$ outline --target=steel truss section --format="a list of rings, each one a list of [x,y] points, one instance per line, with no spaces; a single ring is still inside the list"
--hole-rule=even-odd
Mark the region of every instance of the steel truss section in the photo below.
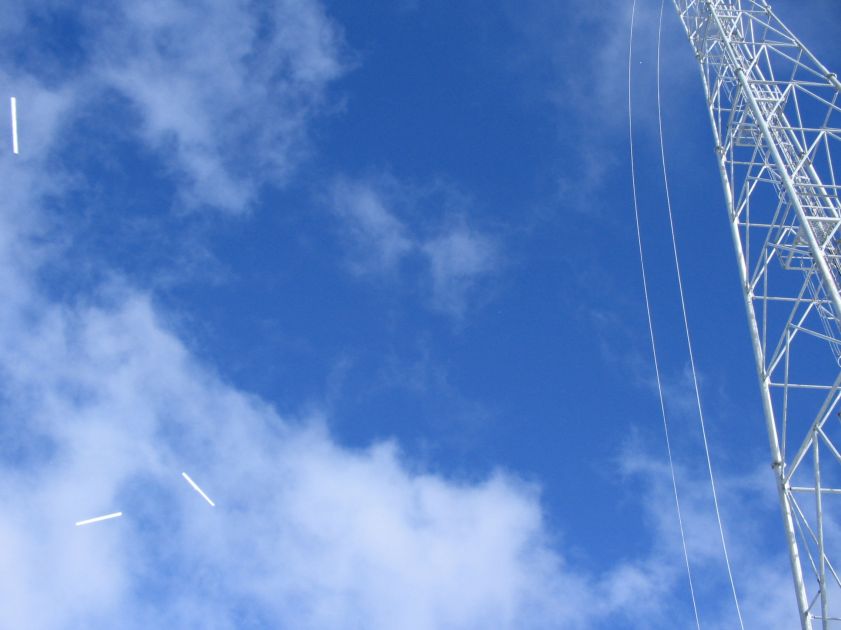
[[[793,577],[802,629],[841,627],[841,393],[841,205],[836,172],[841,161],[841,84],[775,15],[765,0],[673,0],[699,63],[709,111],[744,296]]]

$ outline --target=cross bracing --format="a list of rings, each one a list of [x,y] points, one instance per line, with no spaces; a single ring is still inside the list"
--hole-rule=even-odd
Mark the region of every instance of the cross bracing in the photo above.
[[[841,206],[838,171],[841,160],[841,84],[776,16],[765,0],[673,0],[700,65],[746,307],[783,522],[802,627],[841,628],[841,370]]]

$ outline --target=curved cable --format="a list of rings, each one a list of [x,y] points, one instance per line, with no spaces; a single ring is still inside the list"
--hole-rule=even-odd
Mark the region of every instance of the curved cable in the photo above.
[[[657,106],[659,139],[662,169],[673,254],[685,334],[696,402],[713,500],[718,528],[730,585],[740,628],[744,630],[744,626],[727,547],[719,505],[703,411],[686,306],[675,232],[665,151],[661,102],[661,41],[664,0],[661,0],[657,45]]]
[[[676,475],[671,446],[670,434],[655,338],[643,250],[637,193],[633,135],[632,104],[632,64],[633,36],[636,0],[634,0],[632,6],[628,61],[628,111],[630,158],[634,213],[637,239],[650,342],[653,357],[658,395],[664,431],[667,454],[678,521],[683,554],[695,620],[697,629],[701,629],[700,618],[692,579],[684,526],[676,480]],[[659,53],[658,55],[658,91],[659,89]],[[660,40],[658,31],[658,54]],[[662,20],[662,3],[661,5],[661,22]]]

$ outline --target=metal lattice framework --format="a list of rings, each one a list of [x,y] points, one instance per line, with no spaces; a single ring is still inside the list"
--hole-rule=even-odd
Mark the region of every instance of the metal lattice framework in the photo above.
[[[841,495],[841,324],[841,205],[836,172],[841,164],[841,84],[775,15],[765,0],[673,0],[701,68],[745,302],[778,491],[802,627],[841,627]]]

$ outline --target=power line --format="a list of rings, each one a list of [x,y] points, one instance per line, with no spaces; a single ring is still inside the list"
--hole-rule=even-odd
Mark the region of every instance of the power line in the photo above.
[[[691,600],[697,628],[700,630],[700,618],[693,585],[686,541],[685,530],[681,509],[671,446],[670,434],[656,344],[650,300],[641,232],[636,181],[633,132],[632,95],[632,70],[633,36],[636,4],[634,0],[632,6],[629,42],[628,65],[628,113],[630,160],[634,213],[640,264],[650,342],[655,372],[659,403],[662,417],[669,466],[685,566],[689,583]],[[659,51],[659,35],[658,37],[658,53]]]
[[[740,628],[744,628],[742,616],[732,571],[720,510],[704,416],[689,325],[675,232],[666,159],[663,126],[661,98],[661,47],[664,0],[661,0],[658,27],[656,71],[657,75],[656,89],[657,97],[658,129],[661,162],[675,269],[685,336],[699,421],[716,518],[729,581],[738,618]]]

